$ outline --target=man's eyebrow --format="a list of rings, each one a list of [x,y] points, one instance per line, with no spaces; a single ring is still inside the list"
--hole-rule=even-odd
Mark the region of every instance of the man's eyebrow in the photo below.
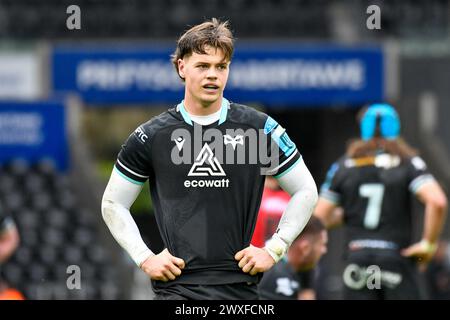
[[[195,63],[196,65],[203,64],[210,65],[211,63],[212,62],[199,61]],[[221,61],[214,64],[227,64],[228,62],[227,60],[223,60]]]

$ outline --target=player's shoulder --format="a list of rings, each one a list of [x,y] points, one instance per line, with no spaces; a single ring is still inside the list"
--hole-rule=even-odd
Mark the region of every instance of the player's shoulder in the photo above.
[[[176,116],[176,112],[175,108],[171,108],[165,111],[158,115],[151,118],[145,122],[142,123],[135,129],[134,134],[138,136],[142,141],[142,138],[149,138],[153,136],[162,129],[171,127],[172,126],[180,124],[182,121]]]
[[[347,155],[343,155],[334,161],[329,167],[327,171],[324,183],[322,187],[324,187],[329,188],[329,187],[332,183],[332,181],[336,181],[337,177],[342,177],[348,174],[348,169],[349,171],[347,164],[349,159],[350,159]]]
[[[230,102],[230,108],[229,115],[228,119],[232,121],[237,123],[246,124],[252,127],[258,128],[264,128],[266,123],[270,117],[265,113],[254,108],[246,105]]]
[[[180,123],[180,121],[179,117],[176,117],[176,113],[175,108],[171,108],[166,111],[165,111],[158,115],[153,117],[140,125],[142,128],[148,132],[160,130],[161,129],[172,125],[176,125]]]
[[[353,159],[346,155],[343,155],[338,158],[330,165],[329,170],[335,172],[344,170],[350,167],[349,164],[352,160]]]
[[[420,171],[424,171],[427,170],[427,165],[423,158],[418,155],[416,155],[406,159],[406,163],[414,170]]]
[[[133,145],[138,146],[142,146],[149,145],[155,136],[157,132],[165,128],[170,128],[171,126],[179,124],[180,120],[174,115],[174,108],[172,108],[158,115],[153,117],[146,121],[138,125],[128,138],[126,143],[130,146]]]

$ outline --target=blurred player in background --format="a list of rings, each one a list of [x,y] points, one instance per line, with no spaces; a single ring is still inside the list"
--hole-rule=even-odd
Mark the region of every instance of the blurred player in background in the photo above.
[[[327,249],[328,238],[326,229],[320,220],[313,215],[302,232],[291,245],[286,256],[277,264],[273,268],[266,272],[258,286],[258,288],[261,299],[280,300],[288,299],[291,300],[310,300],[315,298],[314,290],[310,288],[310,284],[307,278],[311,275],[306,271],[309,271],[315,266]]]
[[[3,212],[2,208],[0,208],[0,300],[20,300],[24,299],[21,293],[14,289],[15,288],[10,288],[6,281],[2,279],[1,274],[1,266],[6,263],[10,256],[14,253],[18,246],[20,237],[16,226],[12,218]]]
[[[151,278],[157,299],[258,299],[257,284],[263,272],[268,270],[283,257],[290,245],[308,222],[317,200],[316,185],[299,152],[284,130],[274,119],[249,107],[229,102],[223,96],[233,52],[233,36],[226,23],[214,19],[188,29],[179,39],[172,60],[179,76],[185,84],[185,99],[177,106],[141,125],[128,139],[122,147],[102,200],[102,213],[105,221],[116,240],[130,255],[138,266]],[[263,249],[250,245],[264,184],[265,175],[275,175],[283,189],[291,195],[291,199],[274,234]],[[250,152],[249,139],[245,139],[234,130],[256,130],[268,137],[255,143],[266,150],[268,142],[276,147],[269,153],[275,164],[262,173],[263,164],[219,162],[209,145],[212,141],[195,141],[197,129],[206,130],[213,129],[220,137],[214,141],[229,154],[248,157]],[[143,241],[129,210],[148,178],[158,226],[166,249],[155,255]],[[174,163],[175,156],[191,153],[189,162]],[[202,149],[199,154],[192,145],[201,142]]]
[[[319,200],[314,214],[321,219],[328,229],[343,223],[345,227],[347,266],[343,274],[345,299],[421,299],[417,282],[417,262],[422,270],[434,255],[447,212],[447,199],[439,184],[428,171],[425,163],[407,143],[400,138],[400,121],[394,108],[387,104],[374,104],[365,110],[360,118],[361,138],[354,141],[348,146],[346,155],[332,165],[321,188]],[[412,220],[411,199],[412,195],[418,198],[425,206],[424,226],[421,240],[411,245],[412,233]],[[379,267],[381,272],[381,285],[377,286],[374,278],[376,270],[369,266]],[[342,211],[334,210],[339,206],[343,208],[343,216]]]

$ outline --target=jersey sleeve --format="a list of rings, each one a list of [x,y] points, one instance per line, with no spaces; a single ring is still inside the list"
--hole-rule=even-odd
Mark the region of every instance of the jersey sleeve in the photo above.
[[[264,134],[268,136],[268,145],[270,157],[270,167],[265,174],[274,176],[276,178],[280,178],[288,172],[299,162],[302,157],[297,148],[296,144],[290,139],[286,130],[271,117],[267,117],[264,127]]]
[[[145,130],[144,126],[139,126],[128,138],[122,146],[120,151],[114,168],[122,177],[131,182],[140,185],[144,184],[146,180],[150,177],[151,169],[151,154],[149,146],[150,142],[150,134]]]
[[[415,194],[419,190],[421,186],[431,181],[435,181],[435,179],[431,173],[429,172],[426,164],[422,158],[418,156],[416,156],[412,158],[411,157],[409,169],[410,170],[409,175],[409,191]]]
[[[319,196],[337,205],[341,205],[341,196],[338,173],[341,166],[339,162],[334,162],[330,167],[326,175],[325,181],[321,186]]]

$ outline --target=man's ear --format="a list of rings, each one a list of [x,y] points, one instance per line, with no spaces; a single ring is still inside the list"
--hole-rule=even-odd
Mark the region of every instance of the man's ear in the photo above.
[[[178,68],[178,72],[180,77],[184,79],[185,79],[185,63],[183,59],[179,59],[177,60]]]
[[[311,244],[308,240],[304,239],[301,239],[298,244],[298,247],[302,254],[304,255],[308,255],[311,250]]]

